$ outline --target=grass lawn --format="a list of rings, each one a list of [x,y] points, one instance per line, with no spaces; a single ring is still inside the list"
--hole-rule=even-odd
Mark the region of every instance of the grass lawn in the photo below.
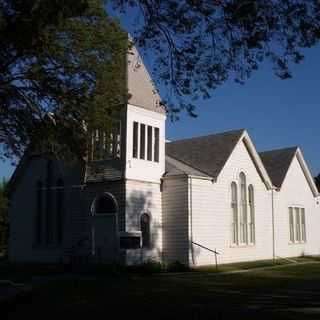
[[[219,274],[200,271],[182,274],[156,274],[151,276],[121,275],[88,280],[60,280],[36,287],[30,292],[23,292],[15,298],[0,304],[1,319],[12,319],[24,317],[36,317],[55,318],[68,315],[94,318],[109,317],[152,318],[215,319],[282,319],[320,319],[320,263],[291,265],[275,269],[262,269],[246,273],[234,274]]]

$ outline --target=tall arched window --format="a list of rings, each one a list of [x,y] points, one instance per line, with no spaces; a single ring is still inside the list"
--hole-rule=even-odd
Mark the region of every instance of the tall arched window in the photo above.
[[[238,244],[238,201],[237,188],[237,184],[234,182],[232,182],[231,187],[231,199],[232,219],[232,243],[234,244]]]
[[[36,207],[35,226],[35,242],[36,244],[40,244],[42,240],[42,224],[43,204],[43,185],[42,181],[38,181],[36,187]]]
[[[253,185],[249,185],[248,189],[249,197],[249,208],[250,212],[249,219],[249,230],[250,234],[249,239],[251,244],[254,244],[255,242],[255,207],[254,194],[254,190]]]
[[[57,185],[56,194],[56,240],[58,244],[62,244],[63,226],[63,221],[64,201],[64,180],[60,178],[59,180],[58,178],[56,185]]]
[[[142,238],[142,247],[145,248],[150,248],[151,243],[150,232],[150,217],[147,213],[143,213],[145,214],[142,214],[140,219],[140,223]]]
[[[53,162],[54,161],[50,160],[47,162],[46,171],[46,242],[48,243],[52,243],[53,239],[53,232],[52,205],[52,197],[51,199],[52,192],[51,188],[52,188],[53,167]]]
[[[118,212],[117,207],[118,209],[117,203],[115,199],[111,194],[106,193],[94,200],[93,205],[93,214],[96,215],[114,214]]]
[[[240,242],[244,244],[248,243],[247,221],[247,196],[246,177],[245,175],[242,171],[239,176],[240,180],[240,198],[241,202],[240,209]]]

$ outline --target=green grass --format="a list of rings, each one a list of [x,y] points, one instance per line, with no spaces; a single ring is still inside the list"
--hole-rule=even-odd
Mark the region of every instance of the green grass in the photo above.
[[[161,274],[155,274],[151,276],[132,275],[116,275],[88,280],[72,280],[56,281],[37,287],[33,291],[22,293],[14,299],[0,305],[1,315],[8,318],[44,316],[48,318],[68,315],[94,318],[109,317],[113,314],[118,318],[126,316],[143,319],[149,318],[219,319],[229,319],[233,318],[242,319],[320,319],[320,313],[315,315],[298,313],[291,309],[320,307],[320,263],[315,263],[307,264],[287,265],[280,268],[255,270],[251,272],[238,274],[224,274],[218,275],[208,272],[195,272],[183,273],[169,276]]]
[[[225,264],[218,265],[218,271],[214,265],[199,267],[194,269],[195,271],[208,272],[229,272],[241,270],[247,270],[251,269],[262,268],[287,265],[295,263],[291,261],[295,261],[298,263],[318,261],[320,262],[320,257],[312,256],[305,256],[301,257],[295,257],[287,259],[280,259],[280,258],[273,260],[262,260],[247,262],[241,262],[237,263]]]

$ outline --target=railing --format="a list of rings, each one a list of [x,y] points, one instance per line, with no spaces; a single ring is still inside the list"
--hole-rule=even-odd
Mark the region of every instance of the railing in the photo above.
[[[191,243],[204,249],[210,252],[214,253],[215,259],[216,272],[218,270],[218,266],[217,255],[221,254],[220,253],[216,251],[216,249],[214,249],[214,250],[206,247],[193,241],[191,241]]]

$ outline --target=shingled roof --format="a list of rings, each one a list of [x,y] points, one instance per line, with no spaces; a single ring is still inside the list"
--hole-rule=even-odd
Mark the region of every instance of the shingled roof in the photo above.
[[[273,150],[262,152],[259,153],[261,159],[271,179],[274,186],[281,188],[283,182],[293,158],[298,150],[298,147],[292,147],[288,148]]]
[[[214,178],[217,177],[227,161],[233,150],[245,131],[243,128],[239,130],[231,131],[215,134],[170,142],[166,144],[166,155],[205,174]]]

